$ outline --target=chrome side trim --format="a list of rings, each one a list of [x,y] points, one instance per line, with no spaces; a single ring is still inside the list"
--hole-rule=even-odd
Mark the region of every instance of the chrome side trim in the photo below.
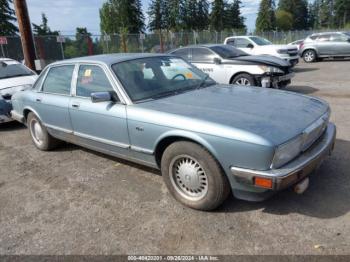
[[[126,149],[131,147],[130,146],[130,145],[113,141],[89,135],[77,132],[73,132],[74,135],[84,138],[92,140],[98,142],[110,145],[115,146]]]
[[[135,146],[131,146],[131,148],[130,146],[131,150],[138,152],[147,154],[152,155],[153,155],[154,151],[152,150],[147,149]]]
[[[44,123],[45,127],[56,130],[62,132],[70,134],[73,134],[73,131],[71,130],[66,129],[55,126],[53,125],[45,124]]]

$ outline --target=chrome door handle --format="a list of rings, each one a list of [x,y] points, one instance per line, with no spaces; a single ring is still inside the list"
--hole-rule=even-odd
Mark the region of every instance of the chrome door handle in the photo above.
[[[72,107],[77,108],[81,107],[80,106],[79,104],[72,104]]]
[[[36,98],[37,103],[38,102],[41,102],[43,100],[40,98]]]

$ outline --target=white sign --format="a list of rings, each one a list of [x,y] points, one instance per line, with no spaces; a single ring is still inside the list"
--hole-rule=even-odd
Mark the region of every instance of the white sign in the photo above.
[[[140,36],[140,40],[145,40],[146,36],[145,34],[141,33]]]
[[[65,43],[65,37],[63,36],[57,36],[56,40],[57,40],[58,43]]]
[[[111,39],[110,35],[103,35],[104,42],[105,41],[111,41]]]

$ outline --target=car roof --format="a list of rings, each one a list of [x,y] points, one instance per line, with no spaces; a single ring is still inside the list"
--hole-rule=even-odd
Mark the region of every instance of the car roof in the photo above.
[[[69,63],[96,63],[110,65],[121,62],[137,59],[141,58],[154,57],[164,56],[168,56],[170,55],[162,54],[140,53],[115,53],[113,54],[109,54],[97,55],[81,57],[63,60],[50,64],[50,66],[55,65],[57,65]]]
[[[311,34],[310,36],[318,36],[332,34],[347,33],[345,32],[337,31],[333,31],[331,32],[323,32]]]

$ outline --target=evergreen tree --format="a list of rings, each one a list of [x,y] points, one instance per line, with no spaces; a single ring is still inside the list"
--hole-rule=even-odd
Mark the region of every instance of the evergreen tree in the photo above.
[[[285,31],[291,30],[293,27],[293,15],[290,13],[284,10],[279,9],[279,10],[276,11],[276,23],[278,30]]]
[[[142,12],[141,0],[109,0],[103,4],[100,10],[100,25],[101,31],[110,34],[123,32],[134,33],[139,33],[144,31],[144,22],[145,18]]]
[[[33,27],[33,31],[34,35],[43,36],[57,35],[59,34],[58,31],[51,31],[51,30],[48,25],[48,20],[45,14],[46,13],[42,13],[42,23],[39,25],[33,23],[32,25]]]
[[[201,31],[207,29],[208,29],[209,23],[209,4],[208,0],[199,0],[197,4],[197,10],[196,21],[197,19],[196,29]]]
[[[309,28],[318,29],[319,27],[319,0],[315,0],[314,2],[309,4],[308,9],[308,26]]]
[[[227,4],[226,7],[225,14],[226,12],[225,19],[225,24],[227,29],[241,29],[245,30],[246,28],[244,23],[245,19],[241,14],[241,9],[240,11],[241,5],[241,1],[239,0],[234,0],[231,4]]]
[[[183,23],[183,29],[187,31],[196,30],[197,28],[198,23],[197,16],[197,1],[195,0],[184,0],[183,5],[182,19]]]
[[[319,19],[319,24],[321,28],[329,28],[334,26],[334,1],[332,0],[319,0],[319,11],[318,15]]]
[[[308,27],[308,4],[307,0],[280,0],[278,6],[278,10],[282,10],[287,12],[291,14],[293,19],[292,29],[295,30],[300,30],[307,29]]]
[[[225,1],[223,0],[214,0],[212,4],[212,11],[210,15],[210,24],[212,29],[216,31],[222,31],[225,27]]]
[[[18,28],[13,23],[18,19],[16,19],[14,10],[10,7],[10,3],[12,3],[12,0],[0,0],[0,36],[11,36],[16,35],[17,31],[18,33]]]
[[[164,4],[165,10],[164,10],[166,29],[175,32],[180,30],[181,26],[181,8],[183,4],[183,0],[167,0],[169,1],[165,1],[165,6]]]
[[[350,0],[335,0],[334,6],[335,16],[335,22],[338,27],[344,27],[349,24],[350,24]]]
[[[166,13],[167,15],[166,9],[167,5],[166,4],[166,0],[152,0],[150,4],[148,12],[149,18],[149,24],[148,26],[151,31],[155,31],[158,33],[160,41],[160,51],[164,53],[164,47],[162,30],[167,28],[167,20]]]
[[[258,16],[256,20],[256,31],[260,32],[262,31],[266,31],[275,30],[276,28],[275,6],[275,4],[274,0],[262,0],[260,4],[259,9]]]

